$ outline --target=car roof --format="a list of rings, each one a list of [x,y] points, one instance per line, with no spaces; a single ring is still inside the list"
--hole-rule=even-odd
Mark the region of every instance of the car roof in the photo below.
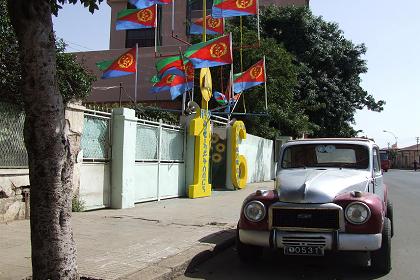
[[[334,143],[349,144],[356,144],[370,146],[377,146],[373,140],[374,139],[362,138],[304,138],[306,139],[302,139],[290,140],[285,143],[286,146],[290,145],[303,144],[317,144],[326,143],[330,144]]]

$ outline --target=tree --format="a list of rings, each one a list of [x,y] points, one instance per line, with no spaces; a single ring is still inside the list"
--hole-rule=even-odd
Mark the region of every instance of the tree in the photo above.
[[[300,136],[303,132],[312,130],[312,125],[304,112],[303,103],[295,98],[295,90],[298,85],[298,76],[300,66],[295,64],[293,56],[280,44],[271,38],[261,38],[260,46],[256,48],[243,49],[243,63],[242,70],[246,70],[259,60],[264,56],[266,57],[267,78],[268,115],[264,116],[252,116],[236,117],[245,121],[247,132],[267,138],[274,138],[280,135]],[[245,104],[248,112],[253,113],[265,113],[264,85],[260,85],[249,90],[243,93],[241,99],[245,99]],[[255,25],[249,23],[250,28],[243,28],[243,45],[251,45],[256,41],[255,34]],[[236,73],[241,71],[239,49],[234,50],[234,69]],[[239,26],[234,22],[229,27],[233,34],[234,38],[240,38]],[[243,100],[240,100],[235,111],[241,110]]]
[[[23,98],[20,86],[22,77],[21,72],[22,67],[19,58],[19,53],[18,42],[9,18],[7,11],[7,0],[0,0],[0,39],[1,37],[0,46],[0,102],[16,104],[23,108]],[[86,99],[91,90],[91,86],[96,77],[77,61],[74,54],[64,52],[65,46],[63,40],[57,40],[56,45],[57,69],[57,74],[60,93],[62,95],[64,103]]]
[[[20,72],[22,76],[20,91],[22,92],[26,118],[24,132],[25,144],[28,154],[29,175],[31,188],[31,234],[33,279],[79,279],[76,263],[76,250],[71,226],[72,174],[74,160],[70,147],[68,133],[68,126],[65,121],[63,97],[60,93],[56,67],[57,63],[56,44],[52,26],[52,13],[57,14],[65,0],[8,0],[8,13],[18,41],[19,50]],[[97,4],[103,0],[79,0],[92,12],[98,8]],[[68,0],[74,5],[78,0]]]
[[[272,38],[278,43],[284,45],[287,51],[294,55],[297,63],[301,65],[298,77],[299,83],[297,87],[295,99],[305,104],[304,112],[316,129],[311,135],[316,136],[327,137],[336,136],[355,136],[356,132],[351,126],[354,122],[354,115],[356,110],[366,107],[370,110],[379,112],[383,110],[384,100],[377,101],[362,88],[360,84],[361,80],[360,75],[367,72],[366,62],[362,58],[366,51],[364,44],[354,45],[351,41],[346,39],[336,23],[325,22],[321,17],[314,16],[308,8],[297,8],[293,7],[281,8],[272,6],[263,10],[261,15],[262,37]]]

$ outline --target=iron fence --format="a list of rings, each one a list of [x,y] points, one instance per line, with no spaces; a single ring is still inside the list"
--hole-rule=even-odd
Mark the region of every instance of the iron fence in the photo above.
[[[167,124],[161,122],[139,119],[137,123],[136,151],[135,156],[136,161],[157,161],[180,162],[184,161],[184,131],[180,126]]]
[[[23,134],[25,115],[17,106],[5,103],[0,103],[0,168],[26,168],[28,164],[27,152],[24,143],[24,138]]]
[[[81,142],[81,147],[83,150],[83,159],[86,161],[94,161],[96,160],[101,161],[110,160],[110,151],[111,143],[110,139],[111,125],[111,113],[105,112],[97,111],[86,109],[84,116],[84,128],[82,137]]]

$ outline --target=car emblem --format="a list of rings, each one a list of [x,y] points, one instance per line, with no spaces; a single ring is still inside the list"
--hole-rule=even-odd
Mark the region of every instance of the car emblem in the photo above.
[[[297,217],[299,219],[310,219],[312,218],[312,214],[298,214]]]

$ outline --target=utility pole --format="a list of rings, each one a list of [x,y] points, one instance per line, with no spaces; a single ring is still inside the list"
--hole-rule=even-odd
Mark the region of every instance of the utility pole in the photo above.
[[[418,154],[419,151],[418,150],[419,141],[420,137],[416,137],[416,143],[417,141],[416,150],[417,150],[416,153],[417,157],[419,157],[419,161],[420,163],[420,158]]]

